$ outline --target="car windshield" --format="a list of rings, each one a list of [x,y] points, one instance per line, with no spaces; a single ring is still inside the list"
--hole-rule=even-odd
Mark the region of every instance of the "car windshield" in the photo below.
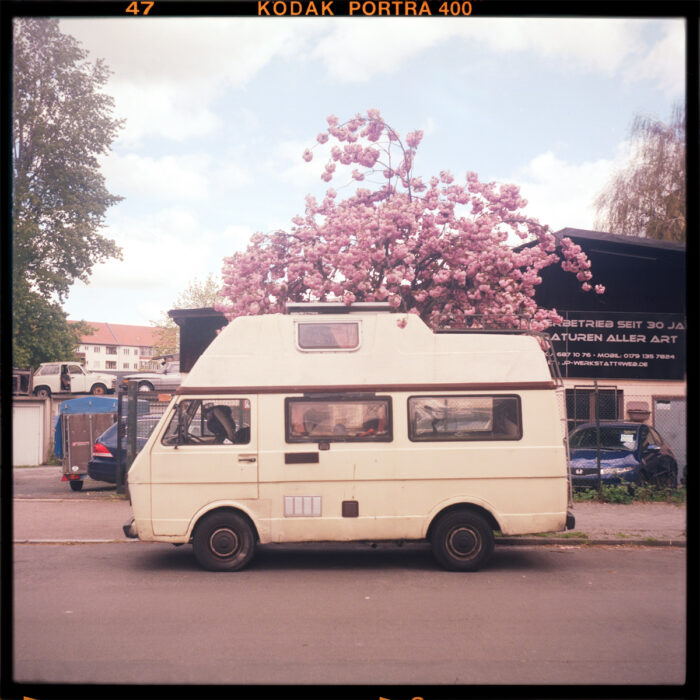
[[[613,427],[601,426],[599,431],[600,435],[600,447],[604,450],[622,450],[635,451],[637,444],[637,428]],[[597,429],[592,427],[575,431],[571,434],[569,442],[571,448],[586,448],[595,449],[597,445]]]

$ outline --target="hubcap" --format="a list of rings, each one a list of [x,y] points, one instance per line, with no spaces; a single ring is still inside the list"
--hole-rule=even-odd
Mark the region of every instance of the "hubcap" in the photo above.
[[[453,529],[449,534],[447,541],[447,547],[451,555],[457,558],[464,559],[472,558],[480,550],[481,542],[478,532],[466,527],[462,526]]]
[[[209,542],[212,553],[218,557],[223,558],[230,557],[235,553],[239,546],[239,540],[237,534],[232,530],[228,528],[221,528],[216,530],[211,534]]]

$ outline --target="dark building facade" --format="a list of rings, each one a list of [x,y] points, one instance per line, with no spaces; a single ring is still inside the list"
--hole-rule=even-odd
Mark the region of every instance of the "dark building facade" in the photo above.
[[[554,265],[542,271],[542,284],[538,287],[535,298],[540,306],[556,309],[564,318],[563,323],[550,329],[564,378],[579,378],[684,381],[686,361],[686,290],[685,249],[682,244],[568,228],[554,234],[559,238],[568,237],[581,247],[591,261],[592,283],[604,285],[606,293],[584,292],[575,276]]]
[[[601,419],[633,420],[654,425],[673,448],[682,470],[686,462],[686,361],[687,311],[685,246],[681,244],[572,228],[566,228],[555,233],[556,238],[568,237],[581,247],[591,261],[592,284],[603,284],[606,293],[584,292],[575,276],[555,264],[541,271],[542,283],[537,289],[535,299],[541,307],[557,309],[564,321],[549,329],[564,381],[567,419],[569,427],[594,418],[597,410]]]

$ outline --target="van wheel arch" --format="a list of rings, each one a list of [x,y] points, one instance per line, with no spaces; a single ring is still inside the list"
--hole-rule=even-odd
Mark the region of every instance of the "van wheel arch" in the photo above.
[[[425,537],[430,540],[438,521],[447,514],[454,511],[472,512],[483,517],[493,530],[500,530],[500,526],[491,512],[484,508],[475,504],[469,503],[456,503],[445,508],[435,515],[429,526]]]
[[[244,511],[238,508],[231,506],[223,506],[204,511],[198,516],[190,534],[189,543],[192,543],[197,528],[203,520],[205,518],[210,516],[215,513],[227,513],[234,514],[244,519],[250,527],[253,533],[256,544],[260,542],[260,538],[255,524],[248,514]]]

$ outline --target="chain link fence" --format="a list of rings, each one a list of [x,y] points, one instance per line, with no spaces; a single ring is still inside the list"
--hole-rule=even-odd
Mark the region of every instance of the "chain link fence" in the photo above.
[[[573,488],[600,488],[602,484],[626,483],[630,481],[676,487],[684,484],[687,474],[686,441],[686,401],[684,397],[663,398],[628,394],[617,387],[595,384],[570,387],[560,391],[560,414],[566,425],[571,479]]]

